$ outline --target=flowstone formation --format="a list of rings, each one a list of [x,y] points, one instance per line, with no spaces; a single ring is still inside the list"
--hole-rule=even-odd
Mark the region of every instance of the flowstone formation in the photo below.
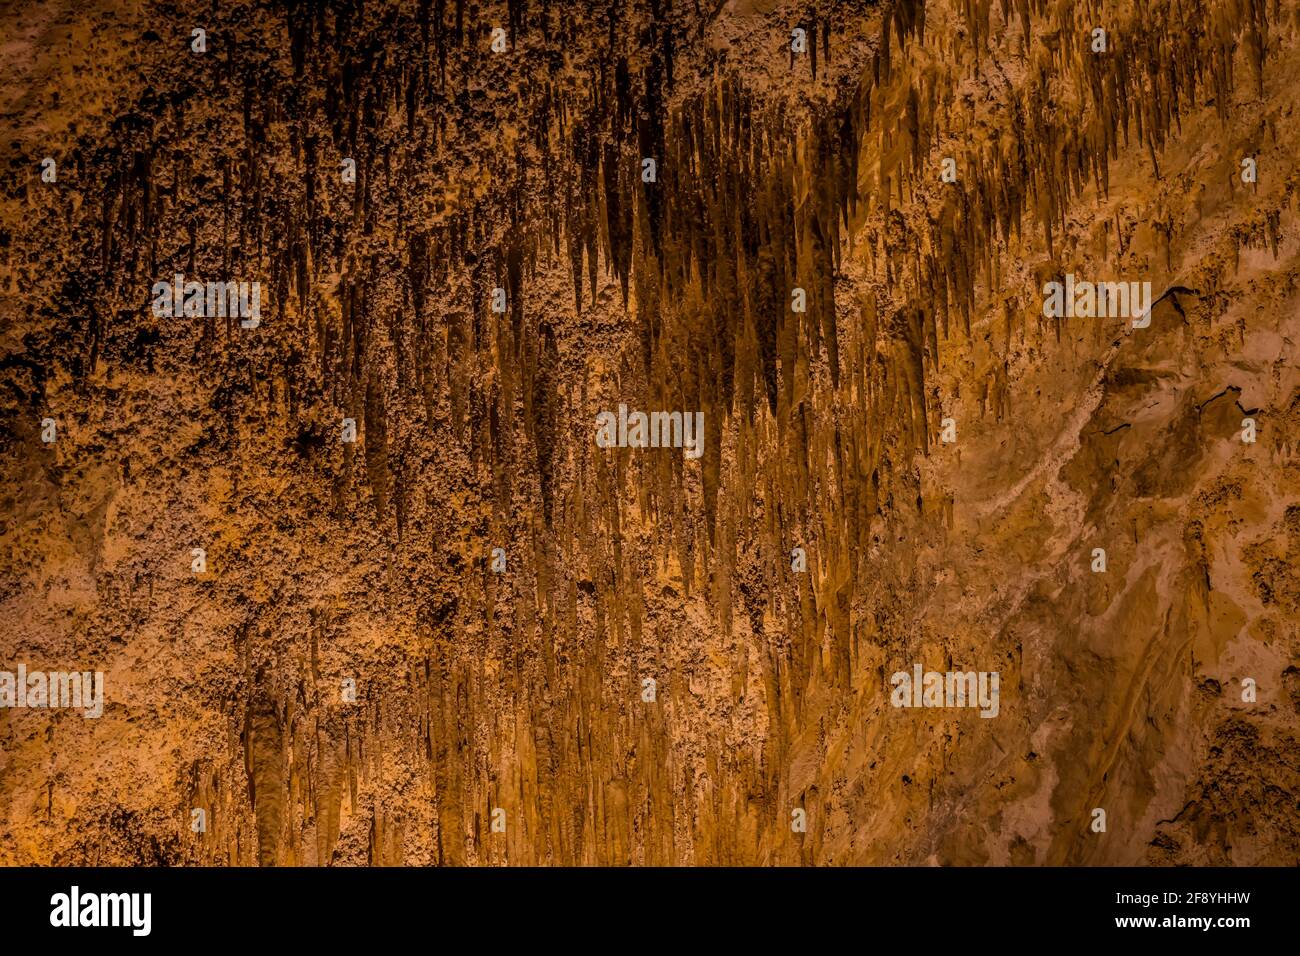
[[[383,865],[1268,864],[1300,863],[1300,172],[1300,10],[1279,0],[956,0],[528,2],[17,4],[4,12],[0,318],[0,864]]]

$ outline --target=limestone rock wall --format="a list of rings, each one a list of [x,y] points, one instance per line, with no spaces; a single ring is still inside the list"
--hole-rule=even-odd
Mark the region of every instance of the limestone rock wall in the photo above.
[[[254,3],[22,4],[5,12],[0,308],[0,668],[103,671],[104,714],[0,707],[0,863],[246,865],[1290,864],[1300,863],[1300,299],[1299,12],[1280,0],[766,2]],[[999,713],[892,706],[892,674],[923,670],[998,672]],[[222,314],[157,315],[152,288],[175,277],[260,283],[260,325]],[[596,416],[626,408],[703,414],[698,450],[601,446]],[[1047,316],[1044,288],[1066,278],[1151,283],[1150,315]]]

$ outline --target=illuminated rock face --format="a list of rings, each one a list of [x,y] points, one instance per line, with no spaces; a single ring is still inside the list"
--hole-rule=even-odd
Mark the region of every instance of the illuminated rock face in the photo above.
[[[428,1],[214,18],[205,2],[175,18],[132,7],[110,23],[32,8],[29,31],[0,50],[9,174],[2,199],[0,672],[102,673],[103,713],[0,705],[0,863],[407,864],[1294,864],[1300,861],[1300,570],[1299,19],[1273,2],[1108,3],[1098,24],[1070,4],[925,3],[715,4],[487,6]],[[179,277],[203,290],[258,283],[258,322],[234,308],[153,309],[155,285]],[[599,416],[624,407],[645,418],[622,423],[602,442]],[[1146,285],[1151,308],[1124,308],[1109,294]],[[895,675],[924,675],[894,704]]]

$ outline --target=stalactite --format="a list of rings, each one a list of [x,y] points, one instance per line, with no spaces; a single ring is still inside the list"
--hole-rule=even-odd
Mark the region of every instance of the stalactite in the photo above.
[[[1112,165],[1134,138],[1159,176],[1163,148],[1187,113],[1210,96],[1226,123],[1238,44],[1262,93],[1269,26],[1264,0],[1219,6],[1204,28],[1174,4],[1139,10],[1111,31],[1124,39],[1101,60],[1083,54],[1084,16],[1070,5],[1008,0],[1001,16],[1025,38],[1024,77],[995,88],[1007,120],[985,139],[960,107],[961,69],[931,62],[923,2],[888,3],[863,72],[834,87],[829,19],[810,20],[809,69],[821,97],[810,110],[781,109],[734,64],[679,84],[690,19],[655,18],[641,37],[616,4],[580,24],[546,5],[510,4],[507,23],[517,62],[492,66],[513,82],[537,81],[533,45],[555,56],[572,35],[598,27],[604,49],[536,87],[526,130],[498,155],[480,155],[459,129],[506,108],[469,82],[482,57],[461,1],[420,0],[416,19],[386,18],[392,49],[376,44],[377,12],[294,5],[285,16],[293,84],[252,55],[229,63],[230,77],[195,79],[231,107],[233,133],[216,143],[221,195],[175,159],[187,115],[123,136],[119,155],[96,160],[107,173],[101,201],[81,214],[106,298],[139,299],[123,277],[171,268],[259,277],[272,289],[260,337],[243,346],[236,322],[204,334],[205,359],[258,387],[246,396],[229,384],[231,434],[260,395],[277,395],[332,439],[320,474],[335,482],[337,523],[355,521],[357,488],[368,488],[378,537],[394,522],[399,553],[412,539],[449,533],[417,522],[430,485],[487,505],[465,557],[474,597],[446,605],[423,596],[415,620],[432,635],[418,722],[436,809],[439,862],[465,863],[491,843],[470,795],[515,800],[550,850],[513,843],[497,854],[623,862],[639,838],[649,859],[673,860],[672,828],[635,834],[635,808],[681,800],[701,842],[743,841],[739,780],[773,788],[790,741],[783,739],[812,682],[845,689],[862,622],[853,590],[880,517],[920,499],[908,476],[912,452],[931,448],[940,357],[972,340],[973,324],[992,314],[1002,355],[1028,337],[1019,298],[1001,297],[1003,252],[1041,240],[1055,269],[1070,255],[1069,215],[1091,194],[1108,198]],[[769,734],[761,768],[738,761],[674,797],[670,778],[688,771],[648,757],[675,717],[663,706],[630,719],[603,687],[602,659],[574,652],[580,623],[648,668],[665,626],[651,598],[668,580],[684,601],[698,596],[726,636],[746,626],[767,644],[732,690],[761,687]],[[704,412],[703,459],[592,449],[587,410],[621,401]],[[278,750],[283,718],[261,685],[242,701],[247,784],[264,862],[274,862],[283,820],[269,793],[290,787]],[[607,336],[601,293],[612,276],[634,352],[574,383],[572,345],[553,323],[538,274],[554,255],[586,335]],[[314,854],[327,859],[339,840],[343,786],[359,747],[381,738],[365,720],[349,730],[331,716],[317,733],[318,779],[297,796],[317,817]],[[471,642],[518,705],[489,736],[514,757],[513,778],[487,782],[469,738],[485,731],[482,681],[465,660]],[[962,0],[965,39],[929,39],[988,64],[992,0]],[[87,362],[118,361],[110,309],[91,318]],[[985,371],[984,411],[1000,419],[1010,406],[1005,358]],[[1280,248],[1283,227],[1275,211],[1232,243]],[[498,546],[536,577],[525,583],[485,569],[483,555]],[[366,844],[375,861],[390,858],[395,823],[376,818]],[[341,417],[361,418],[362,454],[332,444]],[[953,156],[962,177],[935,192],[937,155]],[[772,585],[748,609],[746,560]],[[808,545],[814,573],[790,574],[791,543]],[[771,822],[753,823],[754,838],[788,849]],[[270,144],[289,135],[295,182]],[[538,659],[553,698],[532,700]],[[636,557],[647,525],[657,569]],[[507,314],[491,311],[493,288],[505,288]],[[342,158],[356,161],[356,183],[341,181]],[[795,286],[807,293],[807,312],[792,311]],[[618,765],[627,750],[639,750],[639,770]],[[284,90],[301,86],[317,95],[289,101]],[[642,180],[642,159],[656,160],[655,180]],[[169,227],[184,238],[153,248]],[[611,803],[597,814],[587,787]],[[1116,252],[1127,245],[1116,213]]]

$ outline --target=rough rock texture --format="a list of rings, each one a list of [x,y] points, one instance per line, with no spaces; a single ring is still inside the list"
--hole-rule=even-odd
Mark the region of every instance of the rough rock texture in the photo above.
[[[102,670],[105,712],[0,708],[0,864],[1295,864],[1300,861],[1300,192],[1300,7],[1280,0],[984,0],[635,2],[65,3],[10,3],[0,15],[4,183],[0,203],[0,669]],[[891,675],[912,668],[1000,673],[1000,712],[891,707]],[[704,451],[599,447],[596,414],[628,408],[704,412]],[[1044,316],[1044,284],[1064,277],[1152,283],[1151,320]],[[180,273],[188,280],[261,282],[262,320],[154,314],[152,285]]]

